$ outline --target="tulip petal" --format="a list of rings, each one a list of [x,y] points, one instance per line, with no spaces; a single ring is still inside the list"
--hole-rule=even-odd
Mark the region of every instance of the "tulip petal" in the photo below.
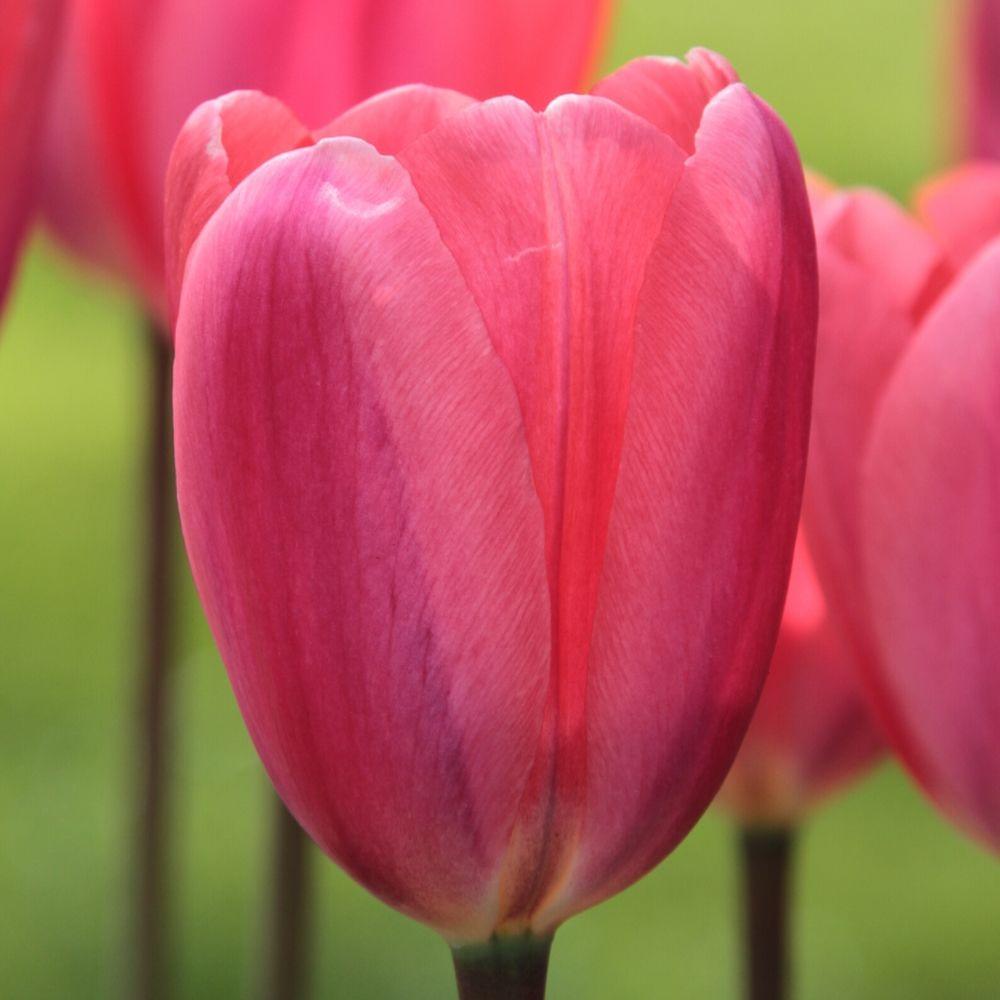
[[[604,99],[561,97],[542,115],[513,98],[487,102],[450,119],[399,154],[476,299],[497,352],[507,366],[518,396],[546,527],[548,576],[552,598],[553,672],[549,713],[533,781],[523,806],[504,881],[504,908],[511,922],[528,914],[570,852],[582,797],[587,662],[608,523],[616,482],[632,368],[634,319],[646,262],[683,163],[678,146],[647,123]],[[549,842],[554,829],[561,831],[558,845]]]
[[[980,161],[966,164],[930,181],[919,190],[915,199],[918,215],[947,250],[952,265],[957,273],[989,242],[1000,233],[1000,163]]]
[[[487,936],[494,927],[498,870],[538,740],[549,675],[549,609],[543,525],[516,395],[451,256],[401,166],[356,139],[334,139],[281,157],[248,176],[208,222],[188,262],[178,323],[175,395],[179,497],[188,551],[201,595],[251,735],[282,797],[317,842],[370,890],[454,937]]]
[[[780,632],[765,686],[735,763],[721,791],[718,801],[744,825],[794,826],[802,822],[810,808],[837,787],[857,776],[881,754],[884,746],[864,696],[860,676],[846,643],[831,623],[802,530],[798,536]]]
[[[714,95],[739,79],[734,69],[723,57],[704,49],[695,49],[688,53],[686,62],[674,58],[658,57],[644,57],[632,61],[599,82],[592,91],[593,95],[604,97],[645,118],[662,131],[671,136],[678,145],[688,153],[694,152],[696,135],[706,106]]]
[[[792,141],[771,111],[739,85],[725,89],[708,106],[697,140],[697,154],[688,161],[647,268],[636,324],[634,367],[621,465],[608,536],[587,688],[587,792],[585,822],[573,874],[537,920],[550,925],[628,885],[664,857],[687,833],[720,785],[740,743],[773,650],[791,562],[804,474],[816,321],[815,246],[802,172]]]
[[[962,823],[1000,851],[1000,599],[1000,286],[1000,243],[998,239],[962,274],[921,328],[888,386],[877,416],[864,468],[864,552],[873,623],[878,636],[882,676],[909,740],[900,750],[931,796]]]
[[[211,216],[235,187],[254,169],[279,154],[312,143],[312,137],[289,109],[279,101],[255,91],[239,91],[205,103],[193,112],[178,137],[167,169],[165,228],[166,279],[171,322],[175,319],[186,261],[192,245]]]
[[[475,102],[473,98],[451,90],[414,84],[381,93],[355,106],[315,133],[317,139],[340,136],[353,136],[364,140],[386,155],[394,155],[410,142],[429,131],[446,118],[459,112]]]
[[[112,273],[128,274],[131,264],[125,238],[111,210],[114,201],[107,174],[105,158],[99,147],[92,100],[84,69],[85,55],[80,44],[74,44],[78,31],[77,24],[84,16],[81,3],[70,4],[65,42],[55,70],[41,144],[39,206],[45,222],[63,244],[87,263]]]
[[[35,198],[36,161],[35,156],[62,13],[63,0],[5,0],[0,7],[0,133],[3,137],[3,148],[0,157],[0,307],[4,300]]]
[[[446,86],[480,99],[512,94],[540,109],[559,94],[583,85],[595,62],[612,7],[611,0],[506,0],[502,3],[471,3],[467,0],[436,0],[431,6],[424,0],[397,0],[383,6],[368,42],[365,65],[369,93],[417,81],[436,86]]]
[[[820,316],[808,476],[802,517],[813,557],[835,626],[842,631],[881,711],[883,727],[898,733],[884,696],[875,688],[870,664],[875,654],[862,578],[860,530],[860,460],[866,449],[875,407],[891,374],[914,333],[920,316],[938,293],[950,270],[938,244],[893,201],[869,191],[836,193],[815,205],[822,307]]]
[[[819,244],[836,250],[840,257],[864,270],[883,286],[896,308],[916,321],[920,319],[950,281],[953,273],[937,242],[890,198],[875,190],[863,189],[836,193],[824,198],[817,188],[814,197],[816,236]]]

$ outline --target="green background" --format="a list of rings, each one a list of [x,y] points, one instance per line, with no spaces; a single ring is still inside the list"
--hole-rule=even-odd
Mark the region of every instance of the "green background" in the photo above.
[[[7,317],[0,357],[0,996],[7,998],[113,998],[126,975],[120,944],[127,918],[125,873],[134,633],[134,564],[140,555],[137,482],[143,409],[143,350],[135,308],[120,290],[86,280],[41,241],[34,244]],[[877,183],[903,198],[920,176],[946,160],[955,128],[949,114],[946,5],[920,0],[725,0],[625,0],[607,64],[648,52],[680,54],[696,43],[720,49],[793,126],[807,163],[842,183]],[[801,838],[794,951],[799,995],[803,1000],[982,1000],[1000,995],[1000,865],[947,826],[890,765],[818,813]],[[178,751],[175,773],[172,942],[176,995],[187,999],[253,996],[257,965],[268,793],[195,600],[188,587],[176,680]],[[552,998],[735,998],[739,984],[733,834],[724,820],[710,813],[675,854],[640,884],[569,923],[557,936],[550,983]],[[315,997],[439,999],[453,995],[447,950],[434,934],[379,904],[317,854],[312,858],[319,883],[314,982]]]

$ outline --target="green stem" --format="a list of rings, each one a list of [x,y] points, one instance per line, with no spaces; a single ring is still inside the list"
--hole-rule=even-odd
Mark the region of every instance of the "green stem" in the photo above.
[[[552,937],[542,938],[527,934],[514,936],[495,936],[485,943],[455,947],[452,951],[460,1000],[544,1000],[548,964]]]
[[[174,620],[172,546],[177,519],[172,460],[171,381],[172,354],[169,339],[156,320],[149,319],[146,337],[150,353],[149,411],[145,437],[144,560],[141,594],[144,602],[143,645],[139,667],[138,731],[135,752],[137,773],[134,857],[134,900],[129,929],[134,941],[134,1000],[160,1000],[168,994],[167,928],[169,903],[168,852],[168,797],[172,750],[170,737],[172,700],[170,671]]]
[[[311,941],[311,915],[310,843],[305,833],[275,794],[273,800],[273,827],[271,851],[271,880],[264,951],[263,1000],[299,1000],[306,995]]]
[[[790,871],[794,838],[792,830],[779,828],[746,828],[741,833],[741,842],[744,882],[744,915],[747,1000],[784,1000],[788,994],[789,972],[788,920],[790,889]]]

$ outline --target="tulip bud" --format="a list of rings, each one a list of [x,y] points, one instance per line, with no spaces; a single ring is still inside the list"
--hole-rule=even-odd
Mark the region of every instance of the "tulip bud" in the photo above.
[[[250,732],[279,794],[321,847],[372,892],[463,946],[500,937],[546,939],[564,919],[629,885],[674,849],[716,793],[744,732],[772,652],[791,562],[804,471],[816,312],[814,244],[800,162],[784,126],[717,55],[698,51],[688,61],[642,59],[597,85],[593,96],[562,96],[541,112],[512,97],[481,102],[424,87],[400,88],[353,109],[303,147],[302,130],[268,98],[250,92],[219,100],[193,114],[174,149],[167,200],[174,287],[179,288],[175,395],[178,484],[185,538],[198,587]],[[495,955],[479,966],[500,975]]]
[[[819,251],[821,299],[811,453],[803,517],[830,612],[850,643],[889,741],[924,789],[956,821],[995,848],[1000,842],[1000,753],[995,724],[1000,675],[995,623],[1000,590],[997,510],[1000,401],[996,329],[1000,320],[1000,255],[994,238],[1000,227],[998,175],[988,164],[969,164],[928,184],[916,198],[926,229],[885,198],[872,192],[816,193],[816,228]]]

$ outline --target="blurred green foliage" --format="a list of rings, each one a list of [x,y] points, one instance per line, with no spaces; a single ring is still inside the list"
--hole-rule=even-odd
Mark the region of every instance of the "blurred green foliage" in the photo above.
[[[0,345],[0,996],[12,1000],[114,998],[124,977],[125,874],[132,724],[135,572],[141,557],[137,481],[143,416],[144,360],[137,313],[121,292],[76,274],[44,243],[31,252]],[[942,6],[927,0],[784,0],[625,0],[608,64],[647,52],[682,53],[696,43],[718,48],[791,123],[808,163],[841,182],[880,184],[900,196],[947,155],[950,140]],[[894,767],[889,767],[819,813],[803,835],[797,872],[796,969],[800,1000],[981,1000],[1000,995],[1000,866],[939,819]],[[186,588],[177,672],[172,941],[176,997],[210,1000],[254,995],[269,794],[190,587]],[[735,998],[740,981],[733,835],[725,821],[711,813],[667,863],[629,891],[568,923],[555,942],[550,994],[554,998]],[[431,932],[383,907],[317,854],[313,859],[318,878],[315,997],[427,999],[453,996],[447,951]]]

